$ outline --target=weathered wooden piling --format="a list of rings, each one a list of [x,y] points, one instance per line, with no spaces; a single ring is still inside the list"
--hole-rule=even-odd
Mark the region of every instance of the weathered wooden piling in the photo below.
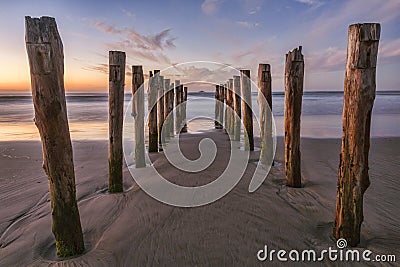
[[[124,52],[118,51],[110,51],[109,54],[109,125],[109,138],[108,161],[109,184],[108,189],[110,193],[123,192],[123,176],[122,172],[123,162],[123,145],[122,143],[123,121],[124,91],[125,73],[125,63],[126,57]]]
[[[227,111],[227,132],[233,139],[234,131],[234,106],[233,79],[229,79],[227,82],[227,104],[226,104],[228,108]]]
[[[300,122],[302,103],[303,88],[304,68],[304,61],[302,53],[301,54],[302,48],[301,46],[286,54],[285,77],[285,94],[284,117],[285,139],[284,137],[285,145],[285,168],[287,185],[291,187],[301,187],[301,164],[300,141]]]
[[[226,132],[228,133],[228,119],[229,114],[228,109],[228,101],[229,103],[228,96],[229,96],[227,91],[227,84],[222,84],[224,92],[224,100],[225,104],[224,109],[224,127]]]
[[[220,123],[220,104],[220,90],[219,85],[216,85],[215,94],[215,119],[214,124],[216,129],[220,129],[222,127]]]
[[[182,98],[182,123],[183,127],[182,128],[181,133],[186,133],[187,131],[186,115],[187,101],[187,93],[188,87],[183,87]]]
[[[174,106],[174,99],[175,93],[174,91],[175,85],[176,84],[172,83],[169,88],[170,88],[170,92],[169,90],[170,95],[169,108],[169,112],[171,113],[170,120],[170,130],[169,130],[171,138],[173,135],[174,137],[174,120],[175,122],[174,115],[174,110],[173,112]]]
[[[26,36],[25,34],[26,46],[30,68],[32,95],[35,113],[35,123],[39,131],[42,143],[43,155],[43,168],[48,178],[48,184],[50,195],[52,222],[52,229],[56,242],[56,252],[59,257],[67,257],[83,253],[84,249],[82,230],[76,196],[75,180],[72,145],[70,137],[65,96],[64,81],[64,61],[63,44],[58,32],[55,19],[50,17],[33,18],[25,17]]]
[[[254,151],[254,146],[253,125],[252,106],[251,93],[251,89],[250,70],[240,70],[241,91],[242,101],[242,111],[243,123],[245,128],[244,149],[250,151]]]
[[[132,114],[134,118],[135,137],[135,167],[138,168],[145,167],[145,153],[144,130],[144,92],[143,88],[141,88],[144,82],[144,79],[142,66],[132,66],[132,94],[133,98],[132,109]]]
[[[221,130],[223,128],[224,122],[224,111],[225,93],[224,88],[222,84],[220,84],[218,88],[219,90],[219,117]]]
[[[180,82],[179,80],[175,80],[175,111],[176,115],[175,122],[175,128],[176,134],[178,134],[180,133],[181,119],[181,105],[180,107],[181,101],[181,87]]]
[[[157,74],[158,78],[158,83],[157,81],[158,89],[157,87],[158,95],[157,107],[158,115],[158,133],[159,149],[161,152],[162,148],[162,144],[165,143],[165,137],[162,133],[162,128],[164,124],[164,77]]]
[[[273,148],[272,147],[273,143],[272,142],[272,99],[271,76],[270,64],[259,64],[258,71],[258,101],[260,113],[260,163],[266,165],[268,162],[268,158],[272,157]]]
[[[234,136],[233,140],[238,141],[240,141],[241,129],[241,95],[240,80],[240,76],[233,76],[233,87],[234,95],[233,93],[234,98],[233,102],[234,108],[236,115],[234,121]]]
[[[171,135],[171,128],[170,124],[171,120],[168,116],[173,108],[173,107],[170,106],[171,99],[170,101],[171,95],[169,90],[170,88],[170,79],[164,79],[164,87],[165,91],[164,100],[164,133],[165,137],[170,137]]]
[[[379,41],[380,37],[380,24],[373,23],[350,25],[348,29],[348,40],[346,70],[344,86],[344,96],[343,115],[342,119],[343,125],[342,144],[338,174],[338,180],[336,204],[336,216],[333,234],[337,239],[342,238],[346,239],[350,246],[356,246],[360,241],[360,235],[361,225],[363,221],[363,195],[370,184],[368,172],[368,158],[370,143],[370,135],[371,113],[374,104],[376,85],[376,67]]]
[[[157,86],[157,75],[153,76],[152,72],[150,71],[147,96],[148,94],[148,116],[149,138],[149,144],[148,151],[151,152],[158,152],[158,138],[157,115],[157,93],[158,95]]]

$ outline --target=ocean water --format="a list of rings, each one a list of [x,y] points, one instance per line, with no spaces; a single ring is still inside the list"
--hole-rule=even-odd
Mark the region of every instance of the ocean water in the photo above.
[[[301,133],[302,137],[321,138],[340,138],[342,134],[342,117],[343,93],[337,92],[305,92],[303,96],[301,124]],[[67,107],[71,136],[72,140],[104,140],[108,138],[108,100],[106,94],[73,94],[67,96]],[[27,95],[0,95],[0,141],[35,140],[40,140],[38,133],[33,121],[34,114],[31,96]],[[377,91],[373,112],[371,130],[371,137],[385,137],[400,136],[400,91],[381,92]],[[214,106],[214,93],[188,93],[187,114],[188,119],[193,118],[203,118],[193,120],[188,123],[189,133],[213,128]],[[284,93],[273,93],[273,114],[276,127],[275,135],[283,136]],[[253,110],[255,114],[255,125],[258,114],[257,95],[253,92],[252,97]],[[125,98],[125,111],[129,110],[131,95],[127,94]],[[255,126],[254,132],[258,135],[258,127]]]

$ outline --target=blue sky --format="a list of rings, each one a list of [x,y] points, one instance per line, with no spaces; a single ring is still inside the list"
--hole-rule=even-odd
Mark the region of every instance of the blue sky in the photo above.
[[[259,63],[271,63],[273,75],[273,91],[283,91],[284,54],[302,44],[306,70],[304,91],[323,90],[342,90],[344,73],[347,41],[347,26],[353,23],[372,22],[380,22],[382,27],[378,59],[377,76],[377,90],[400,90],[400,79],[398,74],[400,67],[400,0],[392,0],[220,0],[185,1],[181,0],[159,1],[64,1],[50,0],[24,1],[2,1],[0,12],[0,33],[3,37],[0,47],[0,90],[15,90],[29,88],[29,72],[24,41],[24,16],[28,15],[36,17],[46,15],[55,17],[63,40],[66,66],[65,77],[67,90],[92,90],[107,91],[107,74],[108,50],[122,50],[127,52],[127,65],[143,65],[145,71],[165,68],[173,64],[196,60],[222,62],[239,69],[246,68],[251,69],[253,80]],[[194,69],[193,74],[208,73]]]

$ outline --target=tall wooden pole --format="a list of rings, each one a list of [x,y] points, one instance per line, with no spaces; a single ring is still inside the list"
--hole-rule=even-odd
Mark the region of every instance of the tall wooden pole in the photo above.
[[[39,131],[42,143],[43,155],[43,168],[48,177],[48,183],[50,195],[52,222],[52,229],[56,242],[56,252],[59,257],[67,257],[80,254],[84,251],[84,244],[76,196],[73,154],[68,123],[64,84],[64,61],[63,44],[58,32],[55,19],[50,17],[33,18],[25,17],[26,36],[25,34],[26,46],[30,68],[32,95],[35,113],[35,123]]]
[[[253,127],[252,104],[251,93],[251,89],[250,70],[240,70],[241,75],[240,78],[241,84],[242,106],[242,112],[243,122],[245,129],[245,133],[244,146],[245,150],[254,151],[254,144]]]
[[[151,71],[150,72],[149,83],[147,95],[148,95],[148,116],[149,138],[149,144],[148,151],[151,152],[158,152],[158,138],[157,115],[157,81],[157,77],[158,75],[154,77]]]
[[[225,95],[224,88],[222,84],[220,84],[218,88],[219,88],[219,117],[221,130],[223,128],[224,122],[224,107]]]
[[[240,80],[240,76],[233,76],[233,79],[234,103],[233,103],[236,114],[234,121],[234,136],[233,140],[238,141],[240,141],[241,129],[241,95]]]
[[[268,157],[272,157],[272,150],[273,152],[272,143],[272,100],[271,77],[270,64],[259,64],[258,71],[258,85],[259,89],[258,94],[258,101],[260,113],[260,162],[265,165],[268,163]]]
[[[214,124],[216,129],[220,129],[221,128],[220,119],[220,90],[219,85],[216,85],[215,94],[215,119]]]
[[[348,39],[346,72],[344,86],[343,126],[342,145],[338,175],[338,182],[336,204],[336,216],[333,234],[337,239],[342,238],[346,239],[351,246],[356,246],[360,241],[360,235],[361,225],[363,221],[363,195],[370,184],[368,172],[368,158],[370,143],[370,135],[371,113],[374,104],[376,85],[376,67],[379,41],[380,37],[380,24],[372,23],[350,25],[348,29]]]
[[[170,88],[170,92],[169,90],[170,95],[169,108],[171,114],[170,119],[170,136],[174,136],[174,120],[175,122],[174,115],[174,110],[173,112],[174,106],[174,99],[175,93],[174,91],[175,85],[176,84],[172,83],[169,88]]]
[[[226,117],[225,115],[226,121],[226,130],[228,134],[228,135],[233,137],[233,107],[234,109],[233,104],[233,79],[229,79],[227,82],[226,91]]]
[[[122,173],[123,157],[122,135],[123,125],[124,88],[125,76],[125,63],[126,57],[124,52],[118,51],[110,51],[109,54],[109,147],[108,154],[109,176],[109,183],[108,188],[110,193],[123,192],[123,177]]]
[[[158,77],[158,100],[157,104],[158,116],[158,136],[159,146],[159,150],[162,151],[162,145],[165,141],[165,139],[163,135],[162,134],[162,128],[164,124],[164,77],[162,76],[157,75]]]
[[[301,164],[300,141],[300,123],[303,89],[304,65],[304,60],[301,52],[302,48],[301,46],[286,54],[285,77],[285,104],[284,108],[285,146],[285,168],[287,185],[291,187],[301,187]]]
[[[181,131],[182,133],[186,133],[187,131],[186,115],[187,99],[187,93],[188,87],[183,87],[182,98],[182,121],[183,127]]]
[[[134,120],[135,128],[135,167],[137,168],[146,167],[145,160],[145,155],[144,132],[144,90],[140,87],[144,84],[144,79],[142,66],[132,66],[132,86],[133,104],[132,111],[135,121]]]
[[[164,102],[164,127],[165,127],[164,131],[165,137],[170,137],[171,135],[171,125],[170,127],[171,119],[167,116],[170,114],[173,107],[170,106],[171,99],[170,101],[171,95],[169,90],[170,88],[170,79],[164,79],[164,87],[165,91]]]
[[[181,88],[180,82],[179,80],[175,80],[175,104],[176,110],[175,108],[176,113],[175,124],[175,128],[176,134],[179,134],[180,132],[181,112],[181,107],[179,106],[181,102],[181,91],[180,86]]]

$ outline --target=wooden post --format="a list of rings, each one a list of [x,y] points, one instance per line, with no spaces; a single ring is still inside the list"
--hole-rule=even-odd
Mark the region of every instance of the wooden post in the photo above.
[[[180,132],[181,113],[181,107],[179,106],[181,102],[181,93],[180,86],[181,88],[180,82],[179,80],[175,80],[175,105],[176,109],[175,128],[176,134],[179,134]]]
[[[229,106],[228,112],[229,110],[228,117],[228,133],[233,139],[234,131],[234,100],[233,83],[233,79],[229,79],[227,83],[227,98],[229,101],[227,102],[228,108]]]
[[[165,91],[164,100],[164,133],[165,137],[170,137],[171,133],[170,132],[170,118],[168,118],[168,116],[170,113],[171,112],[170,107],[170,99],[171,95],[169,91],[170,87],[170,79],[164,79],[164,87]]]
[[[229,97],[228,88],[228,84],[226,83],[227,84],[223,84],[224,90],[224,99],[225,103],[224,114],[224,124],[226,133],[229,134]]]
[[[258,85],[259,89],[258,94],[258,101],[260,113],[260,160],[261,164],[266,165],[268,162],[268,158],[272,156],[271,152],[273,151],[272,144],[272,100],[271,77],[270,64],[259,64],[258,71]]]
[[[187,91],[188,87],[183,87],[182,98],[182,121],[183,127],[181,131],[181,133],[186,133],[187,131],[186,115],[187,99]]]
[[[140,87],[144,84],[144,79],[142,66],[132,66],[132,89],[133,101],[132,114],[135,120],[134,122],[135,126],[135,167],[137,168],[146,167],[145,160],[145,155],[144,132],[144,90]]]
[[[158,83],[157,81],[158,87],[158,100],[157,104],[158,116],[158,135],[159,147],[159,151],[162,151],[162,144],[165,143],[165,139],[163,135],[162,134],[162,128],[164,124],[164,77],[158,75]]]
[[[148,95],[148,116],[149,138],[149,144],[148,151],[151,152],[158,152],[158,138],[157,115],[157,81],[157,77],[158,76],[154,77],[151,71],[150,72],[149,83],[147,95]]]
[[[220,90],[219,85],[216,85],[215,96],[215,119],[214,124],[216,129],[220,129],[221,128],[220,119]]]
[[[233,140],[238,141],[240,141],[241,129],[241,95],[240,80],[240,76],[233,76],[233,79],[234,103],[233,103],[236,114],[234,122],[234,136]]]
[[[301,46],[286,54],[285,77],[285,104],[284,109],[285,147],[285,167],[287,186],[294,187],[298,188],[301,187],[301,164],[300,141],[300,123],[303,89],[304,65],[304,60],[301,52],[302,48]]]
[[[110,193],[123,192],[123,177],[122,173],[123,157],[122,135],[123,125],[124,88],[125,76],[125,61],[126,57],[124,52],[118,51],[110,51],[109,54],[109,147],[108,151],[109,179],[109,183],[108,188]]]
[[[348,39],[346,72],[344,86],[344,98],[343,115],[342,120],[343,124],[342,145],[338,175],[338,182],[336,204],[336,215],[335,224],[333,232],[337,239],[342,238],[346,239],[349,245],[356,246],[360,241],[360,235],[361,225],[363,221],[363,195],[370,184],[368,172],[368,158],[370,143],[370,134],[371,112],[374,104],[376,85],[376,68],[378,48],[380,36],[380,24],[373,23],[350,25],[348,31]]]
[[[50,17],[33,18],[25,17],[26,34],[25,38],[30,70],[33,103],[35,112],[35,123],[39,131],[42,143],[43,155],[43,168],[47,176],[50,195],[52,222],[52,231],[55,237],[57,255],[62,258],[80,254],[84,251],[84,245],[76,194],[73,155],[68,123],[64,84],[64,58],[62,41],[59,35],[55,19]]]
[[[171,114],[170,119],[170,136],[174,136],[174,116],[173,112],[174,106],[174,98],[175,94],[174,91],[175,85],[176,84],[172,83],[169,88],[170,88],[170,92],[169,90],[170,95],[169,108]]]
[[[245,150],[254,151],[254,144],[253,127],[252,104],[251,93],[251,89],[250,70],[240,70],[241,76],[240,75],[241,84],[242,106],[243,123],[245,128],[245,133],[244,146]]]
[[[224,88],[222,84],[220,84],[219,87],[219,117],[221,130],[223,128],[224,122],[224,105],[225,95]]]

